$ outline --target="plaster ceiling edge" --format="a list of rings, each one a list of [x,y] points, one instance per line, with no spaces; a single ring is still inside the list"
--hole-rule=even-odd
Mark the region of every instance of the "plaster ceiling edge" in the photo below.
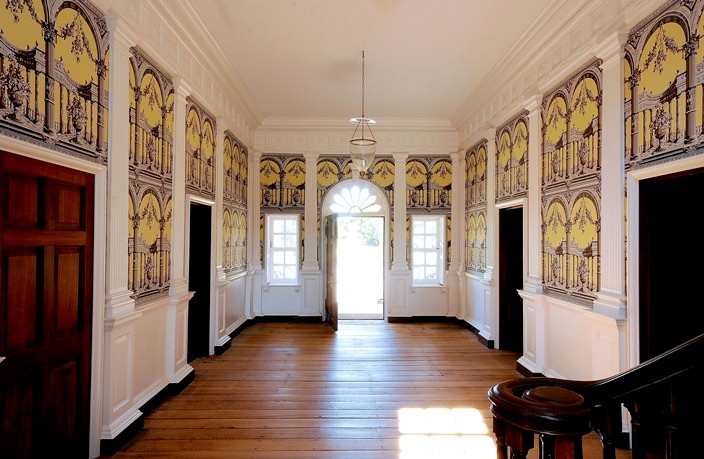
[[[258,126],[257,131],[284,130],[348,130],[351,134],[354,130],[354,125],[349,123],[349,119],[335,118],[267,118]],[[455,132],[456,130],[447,119],[424,118],[392,119],[374,118],[377,124],[372,127],[373,132],[389,130],[402,130],[425,131],[430,130]]]
[[[95,0],[100,8],[122,21],[136,39],[134,45],[143,50],[150,60],[160,67],[173,78],[181,78],[187,82],[190,92],[205,108],[216,116],[224,119],[229,129],[245,144],[252,144],[254,131],[263,118],[251,96],[245,88],[243,97],[242,90],[237,89],[238,82],[228,76],[230,71],[225,72],[222,66],[213,65],[213,61],[186,31],[188,26],[172,13],[178,8],[176,3],[166,7],[161,0],[135,0],[132,4],[137,6],[139,10],[137,17],[128,10],[129,4],[125,2],[114,2],[107,0]],[[162,27],[170,29],[168,34],[175,38],[178,43],[163,44],[165,34],[160,32],[157,36],[144,32],[146,24],[143,9],[152,9],[149,13],[158,17]],[[193,60],[203,71],[203,78],[193,77],[186,66],[188,58],[180,59],[177,54],[179,50],[190,55]]]
[[[510,64],[513,70],[498,74],[509,74],[510,78],[498,78],[480,83],[478,90],[473,93],[451,119],[452,124],[460,131],[462,145],[471,144],[470,139],[475,140],[483,137],[485,126],[502,122],[508,117],[525,108],[526,101],[537,94],[541,94],[557,84],[588,60],[597,56],[595,51],[600,43],[600,38],[607,38],[610,32],[623,29],[627,31],[663,4],[663,0],[624,1],[620,4],[603,0],[596,1],[586,0],[582,5],[575,8],[568,21],[544,38],[533,50],[526,52],[522,60],[515,62],[501,62],[490,74],[503,71],[499,68]],[[542,69],[543,73],[539,75],[538,67],[543,66],[553,57],[549,54],[561,46],[566,46],[560,38],[573,35],[586,25],[596,26],[590,20],[597,22],[604,17],[595,18],[600,13],[609,19],[601,23],[598,29],[593,28],[590,38],[575,48],[570,46],[569,65],[564,65],[564,61],[551,62],[552,68]],[[520,94],[510,94],[517,87]],[[515,68],[523,68],[524,72],[516,72]],[[572,22],[572,27],[566,27],[567,22]],[[603,11],[608,6],[611,11]],[[509,101],[502,104],[503,98]],[[590,3],[589,8],[583,9]]]

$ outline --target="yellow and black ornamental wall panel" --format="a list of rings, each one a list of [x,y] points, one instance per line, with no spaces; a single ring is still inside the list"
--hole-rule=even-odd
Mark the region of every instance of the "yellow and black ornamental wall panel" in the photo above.
[[[247,243],[246,239],[247,227],[246,219],[247,205],[247,176],[248,172],[247,151],[231,132],[225,130],[223,144],[223,220],[222,234],[223,256],[222,265],[224,270],[228,275],[232,275],[244,272],[247,266],[246,257]]]
[[[82,0],[7,0],[0,15],[0,116],[0,133],[96,162],[107,164],[107,133],[108,31],[103,14],[90,3]]]
[[[305,191],[306,173],[305,160],[302,155],[264,155],[260,160],[259,165],[260,187],[259,199],[261,211],[260,216],[260,251],[262,263],[264,250],[263,242],[265,237],[264,230],[265,214],[284,211],[291,213],[296,213],[300,215],[300,263],[304,263],[304,248],[305,242],[304,238],[305,224],[304,218],[305,206]]]
[[[465,272],[483,272],[486,268],[486,240],[487,232],[486,223],[487,201],[487,170],[488,164],[487,149],[488,139],[483,139],[465,152],[465,225],[466,230],[465,239]]]
[[[170,255],[173,179],[174,92],[171,78],[151,63],[147,56],[137,48],[132,48],[129,72],[129,93],[130,101],[129,121],[130,131],[129,154],[129,179],[130,208],[129,217],[130,231],[128,244],[129,262],[128,284],[137,299],[168,290],[171,270]]]
[[[631,30],[625,48],[624,68],[625,80],[625,122],[624,126],[626,142],[625,157],[626,169],[636,166],[640,167],[659,162],[701,153],[702,118],[704,111],[703,87],[704,83],[704,52],[699,45],[700,37],[704,34],[703,1],[670,1],[645,19]]]
[[[497,149],[495,178],[496,182],[496,201],[500,202],[525,196],[527,189],[528,158],[527,157],[528,147],[527,112],[524,112],[513,119],[497,131],[496,140]]]
[[[186,132],[186,192],[214,199],[215,193],[215,137],[216,127],[214,117],[206,112],[189,97],[187,103]]]
[[[542,104],[542,190],[542,259],[543,283],[546,291],[569,297],[577,301],[591,303],[596,296],[599,285],[599,257],[601,181],[601,73],[599,60],[594,60],[575,73],[556,88],[546,94]]]
[[[446,245],[445,263],[448,268],[450,261],[450,236],[449,226],[451,211],[452,177],[452,162],[448,155],[428,157],[409,157],[406,163],[406,201],[408,214],[430,213],[444,215],[447,225],[445,237]],[[407,220],[407,260],[410,260],[410,246],[411,242],[410,231],[410,220]]]

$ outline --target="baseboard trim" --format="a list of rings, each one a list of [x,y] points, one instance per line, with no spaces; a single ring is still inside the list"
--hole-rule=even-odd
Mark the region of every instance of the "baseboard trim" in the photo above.
[[[118,452],[132,441],[135,437],[144,427],[144,416],[153,411],[168,398],[178,394],[184,390],[195,379],[195,371],[191,371],[179,382],[168,384],[150,399],[143,404],[139,409],[143,414],[129,425],[113,439],[102,439],[100,442],[100,452],[101,456],[112,456]]]
[[[110,456],[114,455],[133,440],[136,436],[144,427],[144,414],[141,414],[137,419],[130,424],[124,429],[113,439],[100,439],[100,456]]]
[[[481,335],[478,329],[466,321],[455,317],[437,316],[388,316],[387,319],[389,323],[427,323],[431,322],[440,323],[449,323],[458,325],[467,329],[477,336],[478,341],[483,345],[489,349],[494,349],[494,341],[488,339]]]
[[[231,347],[231,339],[228,339],[224,344],[220,345],[214,347],[214,355],[221,355]]]
[[[528,368],[522,364],[518,360],[516,363],[516,370],[523,376],[527,378],[532,377],[546,377],[541,373],[532,372],[529,368]]]
[[[323,323],[321,316],[313,316],[281,315],[275,316],[258,316],[254,318],[247,321],[247,325],[251,325],[257,323],[285,322],[298,323]]]

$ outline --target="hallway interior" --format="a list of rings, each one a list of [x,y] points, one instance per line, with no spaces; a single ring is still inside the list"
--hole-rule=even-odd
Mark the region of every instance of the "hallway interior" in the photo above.
[[[516,353],[484,348],[470,331],[451,322],[389,323],[382,321],[347,320],[340,323],[339,331],[335,334],[325,325],[316,323],[260,322],[249,326],[233,339],[232,347],[222,355],[199,358],[193,362],[196,380],[180,394],[167,400],[158,408],[146,416],[143,431],[115,457],[340,458],[425,458],[429,457],[491,459],[496,458],[487,391],[494,383],[521,376],[515,371]],[[590,436],[584,440],[585,458],[595,457],[599,447],[597,438]],[[619,451],[619,458],[630,457],[629,452]],[[537,458],[537,441],[531,457]]]

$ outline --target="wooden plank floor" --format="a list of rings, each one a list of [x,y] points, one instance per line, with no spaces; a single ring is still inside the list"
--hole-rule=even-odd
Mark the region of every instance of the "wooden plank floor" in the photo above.
[[[389,324],[383,321],[341,321],[338,333],[334,333],[326,325],[277,322],[253,324],[233,339],[231,348],[222,355],[197,359],[194,363],[195,381],[179,395],[166,400],[159,408],[145,417],[145,429],[115,457],[284,458],[457,458],[496,459],[487,391],[494,383],[521,376],[514,370],[518,354],[484,348],[470,331],[453,324],[438,323]],[[585,440],[585,458],[598,457],[599,442],[595,438]],[[629,452],[620,452],[619,458],[630,457]],[[538,457],[536,447],[529,457]]]

